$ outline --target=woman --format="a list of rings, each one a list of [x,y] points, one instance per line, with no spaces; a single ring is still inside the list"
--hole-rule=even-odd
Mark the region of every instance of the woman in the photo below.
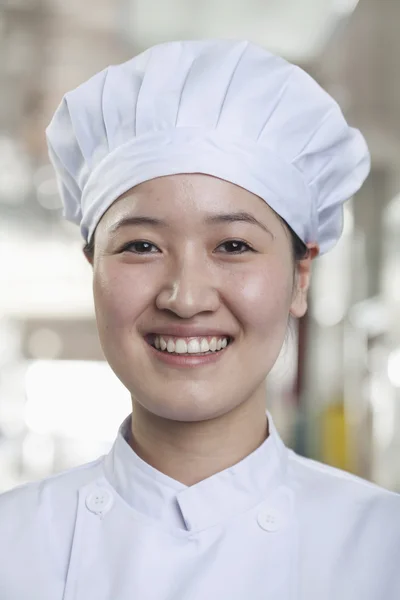
[[[162,43],[122,65],[110,67],[65,96],[47,131],[50,155],[58,177],[67,219],[79,225],[86,244],[85,254],[93,268],[93,288],[98,332],[107,362],[132,395],[132,417],[126,419],[109,454],[92,463],[6,493],[0,497],[0,598],[7,600],[221,600],[331,600],[394,600],[400,598],[400,497],[349,474],[298,456],[284,446],[265,406],[265,380],[283,345],[290,316],[301,317],[306,311],[312,259],[334,246],[342,231],[342,203],[358,190],[369,171],[369,156],[362,134],[348,126],[336,103],[302,70],[248,42],[212,41]]]

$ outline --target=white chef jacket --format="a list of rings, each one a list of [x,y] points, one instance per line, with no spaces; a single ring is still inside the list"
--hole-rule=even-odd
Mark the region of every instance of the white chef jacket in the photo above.
[[[71,469],[40,482],[23,485],[0,496],[0,600],[400,600],[400,496],[349,474],[302,457],[285,447],[268,412],[270,435],[262,445],[238,464],[189,487],[163,474],[140,459],[126,442],[131,417],[125,420],[109,454],[81,467]]]

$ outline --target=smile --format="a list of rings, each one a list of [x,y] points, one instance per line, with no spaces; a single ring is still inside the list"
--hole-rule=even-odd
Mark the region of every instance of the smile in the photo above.
[[[231,347],[233,342],[233,338],[229,336],[213,336],[203,337],[181,338],[165,335],[150,334],[145,337],[147,347],[151,355],[157,362],[176,369],[182,369],[206,367],[223,360],[223,357],[229,356]],[[182,340],[186,345],[181,344]],[[159,344],[159,349],[155,346]]]
[[[179,355],[204,355],[221,352],[232,342],[231,336],[211,336],[183,338],[153,334],[147,338],[148,343],[160,352],[165,353]]]

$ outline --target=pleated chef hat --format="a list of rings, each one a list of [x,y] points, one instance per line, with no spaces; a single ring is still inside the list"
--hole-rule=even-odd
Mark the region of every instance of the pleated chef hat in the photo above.
[[[151,48],[123,64],[110,66],[64,96],[46,132],[50,158],[55,168],[64,206],[63,217],[79,225],[85,242],[90,241],[100,218],[116,199],[135,185],[156,177],[181,173],[204,173],[232,182],[259,196],[286,221],[304,242],[318,242],[321,254],[331,248],[340,237],[343,225],[343,203],[359,189],[369,172],[370,160],[367,146],[361,133],[347,124],[337,103],[304,71],[260,47],[246,41],[202,40],[164,43]]]

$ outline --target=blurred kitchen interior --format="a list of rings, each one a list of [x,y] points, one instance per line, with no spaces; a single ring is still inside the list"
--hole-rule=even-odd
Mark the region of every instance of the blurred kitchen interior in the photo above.
[[[83,256],[79,228],[64,221],[54,175],[48,161],[44,131],[63,94],[109,64],[121,62],[153,44],[168,40],[212,37],[247,38],[278,53],[306,69],[336,98],[350,122],[363,131],[372,152],[373,170],[362,191],[347,205],[344,234],[335,250],[315,262],[309,312],[290,337],[267,383],[267,402],[285,442],[300,453],[350,471],[400,493],[400,35],[400,2],[396,0],[206,0],[199,2],[192,0],[0,0],[0,491],[98,457],[110,447],[120,423],[130,409],[130,396],[105,362],[96,333],[91,284],[91,269]]]

